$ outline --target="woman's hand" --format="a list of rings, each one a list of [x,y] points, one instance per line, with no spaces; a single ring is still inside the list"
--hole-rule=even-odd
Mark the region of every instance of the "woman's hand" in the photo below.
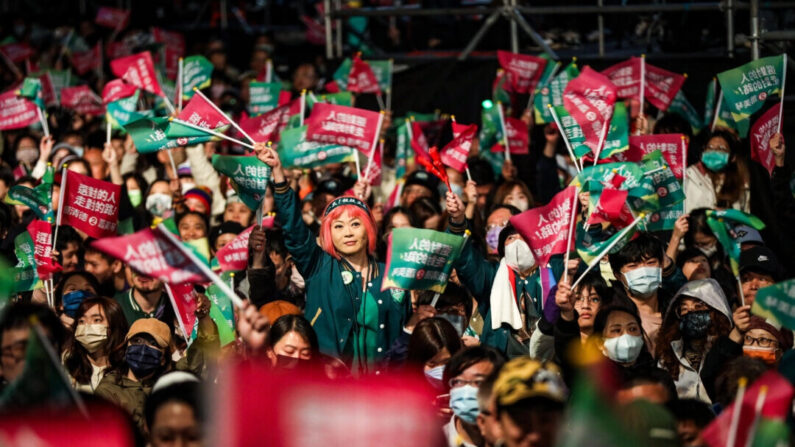
[[[446,194],[446,205],[450,220],[452,222],[459,225],[465,223],[465,208],[460,198],[455,194],[449,191]]]
[[[406,331],[411,333],[419,322],[425,319],[433,317],[436,315],[436,310],[433,306],[427,305],[419,305],[416,312],[414,312],[405,326]]]
[[[258,159],[267,165],[272,168],[272,175],[274,183],[281,183],[285,181],[285,177],[280,159],[276,150],[271,147],[268,147],[266,143],[255,143],[255,151]]]
[[[473,204],[477,203],[479,196],[477,189],[477,185],[475,181],[469,180],[466,184],[464,190],[464,194],[466,198],[467,204]]]
[[[671,240],[675,240],[680,241],[689,230],[689,215],[682,215],[675,221],[674,228],[672,234]]]
[[[770,147],[775,159],[775,165],[778,167],[783,167],[785,160],[785,153],[786,149],[783,135],[780,133],[775,133],[771,138],[769,142],[769,147]]]
[[[358,180],[353,187],[353,191],[356,197],[364,201],[368,200],[372,192],[371,186],[363,180]]]
[[[751,315],[750,313],[751,305],[745,305],[739,307],[733,312],[732,319],[735,325],[729,335],[729,338],[736,343],[742,345],[744,342],[744,336],[750,326],[750,321]]]
[[[252,350],[260,350],[264,348],[267,340],[267,332],[271,324],[266,317],[258,312],[258,309],[252,304],[247,302],[239,314],[239,318],[237,322],[238,333],[242,341]]]
[[[52,152],[52,149],[54,145],[54,139],[50,134],[49,136],[45,136],[40,140],[39,149],[39,160],[43,162],[43,163],[47,163],[49,157]]]
[[[252,230],[249,237],[249,249],[251,254],[252,254],[250,262],[250,268],[255,269],[261,269],[265,267],[265,251],[266,235],[261,226],[257,225]]]
[[[560,314],[563,319],[567,321],[574,321],[574,310],[571,286],[568,283],[560,282],[555,295],[555,300],[560,310]]]

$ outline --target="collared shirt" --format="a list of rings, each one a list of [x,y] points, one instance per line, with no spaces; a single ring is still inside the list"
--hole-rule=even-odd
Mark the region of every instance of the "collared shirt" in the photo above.
[[[127,291],[119,293],[114,297],[122,309],[128,324],[131,325],[139,319],[146,318],[157,318],[163,320],[163,317],[168,300],[165,296],[165,293],[162,293],[157,304],[152,312],[144,312],[133,296],[133,289],[131,288]]]
[[[455,420],[455,416],[453,416],[448,423],[443,426],[443,430],[446,438],[448,447],[477,447],[476,445],[464,441],[462,437],[458,433],[456,427]]]

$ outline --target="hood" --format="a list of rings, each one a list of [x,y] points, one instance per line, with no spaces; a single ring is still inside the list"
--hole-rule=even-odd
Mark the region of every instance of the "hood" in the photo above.
[[[664,319],[668,319],[669,315],[673,312],[676,304],[680,297],[685,296],[699,299],[709,306],[725,315],[730,322],[732,322],[731,311],[726,296],[716,280],[709,278],[699,280],[689,281],[679,290],[669,304],[665,314]]]

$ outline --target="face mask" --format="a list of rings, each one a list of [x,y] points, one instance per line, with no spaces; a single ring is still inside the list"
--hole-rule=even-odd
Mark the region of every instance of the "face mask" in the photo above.
[[[635,361],[637,359],[644,344],[643,338],[640,336],[631,335],[626,333],[618,337],[606,339],[604,342],[604,347],[607,352],[607,356],[612,360],[619,363],[627,363]]]
[[[424,372],[426,380],[435,388],[440,390],[444,388],[442,381],[445,365],[440,365],[429,370],[425,370]]]
[[[714,244],[708,247],[702,248],[700,248],[700,249],[705,256],[710,257],[716,253],[717,251],[717,246],[718,245]]]
[[[655,293],[659,288],[661,283],[661,273],[662,269],[659,267],[642,267],[627,272],[623,274],[628,288],[633,295],[643,298],[649,297]]]
[[[137,378],[143,378],[149,376],[161,366],[161,361],[163,353],[153,347],[145,345],[129,345],[126,351],[126,360],[129,367]]]
[[[459,196],[463,196],[463,187],[457,184],[453,183],[452,182],[450,186],[451,188],[451,192]]]
[[[172,205],[172,196],[167,194],[161,193],[150,194],[147,198],[145,206],[147,210],[155,216],[162,217],[164,213],[170,209]]]
[[[32,164],[38,159],[39,155],[38,149],[30,147],[25,148],[20,148],[16,153],[16,157],[17,161],[28,164]]]
[[[84,290],[76,290],[63,295],[62,298],[63,309],[65,314],[72,318],[74,318],[79,307],[83,300],[94,295],[92,293]]]
[[[747,357],[754,358],[762,360],[765,364],[770,365],[774,365],[776,362],[776,350],[773,348],[765,348],[754,346],[743,346],[743,355]]]
[[[711,320],[709,310],[689,312],[681,317],[679,328],[683,338],[692,340],[693,339],[701,339],[706,336]]]
[[[463,316],[456,314],[437,314],[437,316],[451,323],[457,332],[459,336],[462,336],[464,331],[466,328],[464,318]]]
[[[477,416],[480,413],[477,398],[478,388],[470,385],[454,388],[450,390],[450,408],[457,417],[469,424],[475,424]]]
[[[142,191],[140,190],[128,190],[128,197],[133,207],[135,207],[139,206],[142,201]]]
[[[505,247],[505,260],[507,265],[516,272],[525,272],[535,266],[535,259],[527,243],[523,240],[516,240]]]
[[[107,334],[108,326],[100,324],[79,324],[75,331],[75,338],[89,353],[93,354],[104,344],[108,337]]]
[[[490,253],[494,253],[498,251],[499,235],[502,230],[506,226],[494,226],[487,231],[486,238],[486,242]]]
[[[523,212],[527,210],[529,208],[529,204],[527,200],[521,199],[516,199],[518,200],[513,200],[509,201],[509,204],[517,208],[521,211]]]
[[[704,165],[711,171],[716,172],[721,171],[727,165],[729,158],[729,154],[725,152],[719,151],[706,151],[702,153],[701,160]]]
[[[277,353],[276,358],[276,363],[275,367],[278,369],[296,369],[303,368],[310,365],[310,360],[306,360],[294,357],[285,356]]]

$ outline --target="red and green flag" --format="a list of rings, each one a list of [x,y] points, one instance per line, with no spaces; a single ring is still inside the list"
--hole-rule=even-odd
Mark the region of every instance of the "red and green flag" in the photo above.
[[[34,246],[33,255],[36,266],[36,271],[38,278],[44,281],[52,279],[53,274],[62,270],[62,267],[52,259],[52,228],[49,223],[39,220],[32,220],[27,227],[27,231]]]
[[[576,219],[577,189],[571,186],[556,194],[547,205],[531,209],[512,217],[510,221],[517,231],[529,245],[537,264],[541,266],[546,266],[551,256],[566,252],[569,248],[568,232],[572,219]]]
[[[105,85],[102,92],[102,100],[105,104],[120,100],[121,99],[130,97],[135,95],[138,90],[135,86],[126,83],[120,79],[114,79]],[[136,101],[137,103],[137,96]]]
[[[17,91],[17,95],[33,102],[40,108],[44,109],[44,103],[41,91],[42,89],[41,82],[38,78],[32,77],[26,77]]]
[[[198,143],[211,140],[215,137],[204,133],[200,136],[194,137],[169,137],[167,133],[173,123],[166,117],[153,117],[141,116],[136,120],[125,125],[124,128],[131,136],[139,153],[150,153]],[[184,126],[180,127],[184,129],[188,129]]]
[[[265,142],[270,141],[274,143],[280,140],[280,134],[287,126],[290,116],[291,105],[283,105],[263,114],[253,117],[241,120],[239,124],[241,128],[255,140]]]
[[[529,154],[529,131],[527,125],[520,119],[509,117],[505,117],[504,120],[505,124],[506,136],[511,154]],[[499,140],[496,144],[492,146],[491,151],[496,152],[504,153],[505,149],[503,140]]]
[[[612,159],[621,162],[639,162],[647,155],[655,151],[660,151],[663,155],[666,162],[673,172],[677,179],[682,179],[686,164],[686,156],[687,144],[683,134],[655,134],[651,135],[629,136],[629,150],[613,155]]]
[[[724,99],[735,121],[739,122],[747,120],[764,105],[766,99],[771,95],[781,95],[783,88],[784,71],[786,67],[786,54],[766,57],[748,63],[741,66],[718,74],[717,77],[722,89]]]
[[[647,63],[644,58],[633,57],[627,60],[614,65],[600,72],[611,80],[618,87],[617,91],[619,99],[631,98],[641,102],[640,94],[642,89],[644,98],[655,107],[662,111],[666,111],[674,100],[685,80],[685,76],[659,68]],[[645,83],[641,89],[641,82]]]
[[[233,187],[243,202],[252,210],[257,210],[265,195],[267,185],[271,175],[271,169],[256,157],[250,156],[241,156],[221,155],[215,154],[212,158],[212,165],[218,172],[227,176],[230,180]]]
[[[777,133],[780,126],[780,109],[777,107],[771,107],[755,121],[750,130],[751,159],[759,163],[768,171],[771,176],[775,165],[775,158],[769,143],[772,136]]]
[[[629,122],[626,108],[623,103],[617,101],[610,123],[610,125],[604,145],[599,156],[600,161],[610,158],[620,159],[617,156],[629,149]],[[592,161],[593,157],[591,148],[585,145],[585,137],[580,126],[562,105],[554,108],[555,109],[567,138],[573,149],[575,156],[579,159],[583,157]]]
[[[373,70],[368,63],[362,60],[360,54],[356,54],[353,58],[348,76],[347,90],[354,93],[373,93],[380,94],[381,91],[378,80]]]
[[[295,128],[287,129],[282,132],[278,145],[278,151],[283,164],[286,167],[309,169],[333,163],[342,163],[352,161],[356,154],[354,149],[347,146],[328,144],[306,140],[306,126]]]
[[[597,185],[592,185],[589,189],[590,213],[586,225],[593,225],[605,222],[610,224],[617,229],[622,229],[629,225],[634,218],[627,204],[628,195],[628,191],[611,188],[604,188],[596,181]]]
[[[586,66],[581,74],[576,78],[570,81],[565,88],[563,98],[564,106],[569,113],[580,126],[585,137],[585,143],[595,154],[600,151],[606,138],[613,112],[614,105],[617,99],[616,86],[605,76]]]
[[[210,136],[205,132],[183,125],[179,121],[185,122],[204,129],[212,130],[218,133],[222,133],[232,125],[227,116],[220,112],[202,95],[195,95],[177,116],[178,121],[171,121],[166,130],[165,133],[168,138],[203,138],[205,142]],[[191,143],[194,144],[199,141]]]
[[[531,92],[537,87],[548,61],[546,58],[521,54],[498,50],[497,54],[500,65],[505,72],[510,85],[510,90],[520,94],[526,94]]]
[[[758,290],[751,310],[753,314],[763,317],[767,320],[772,321],[788,329],[795,330],[795,279],[792,279],[762,288]]]
[[[543,124],[555,121],[548,109],[548,105],[552,105],[553,107],[564,106],[563,94],[566,87],[570,81],[578,77],[580,73],[575,63],[571,62],[570,64],[553,78],[544,82],[542,81],[534,97],[535,124]],[[554,67],[554,64],[547,64],[548,68]]]
[[[444,293],[454,261],[460,254],[464,241],[463,237],[447,233],[424,229],[408,228],[396,228],[390,233],[388,248],[386,270],[380,290],[393,289],[416,290],[429,290],[439,293]]]

